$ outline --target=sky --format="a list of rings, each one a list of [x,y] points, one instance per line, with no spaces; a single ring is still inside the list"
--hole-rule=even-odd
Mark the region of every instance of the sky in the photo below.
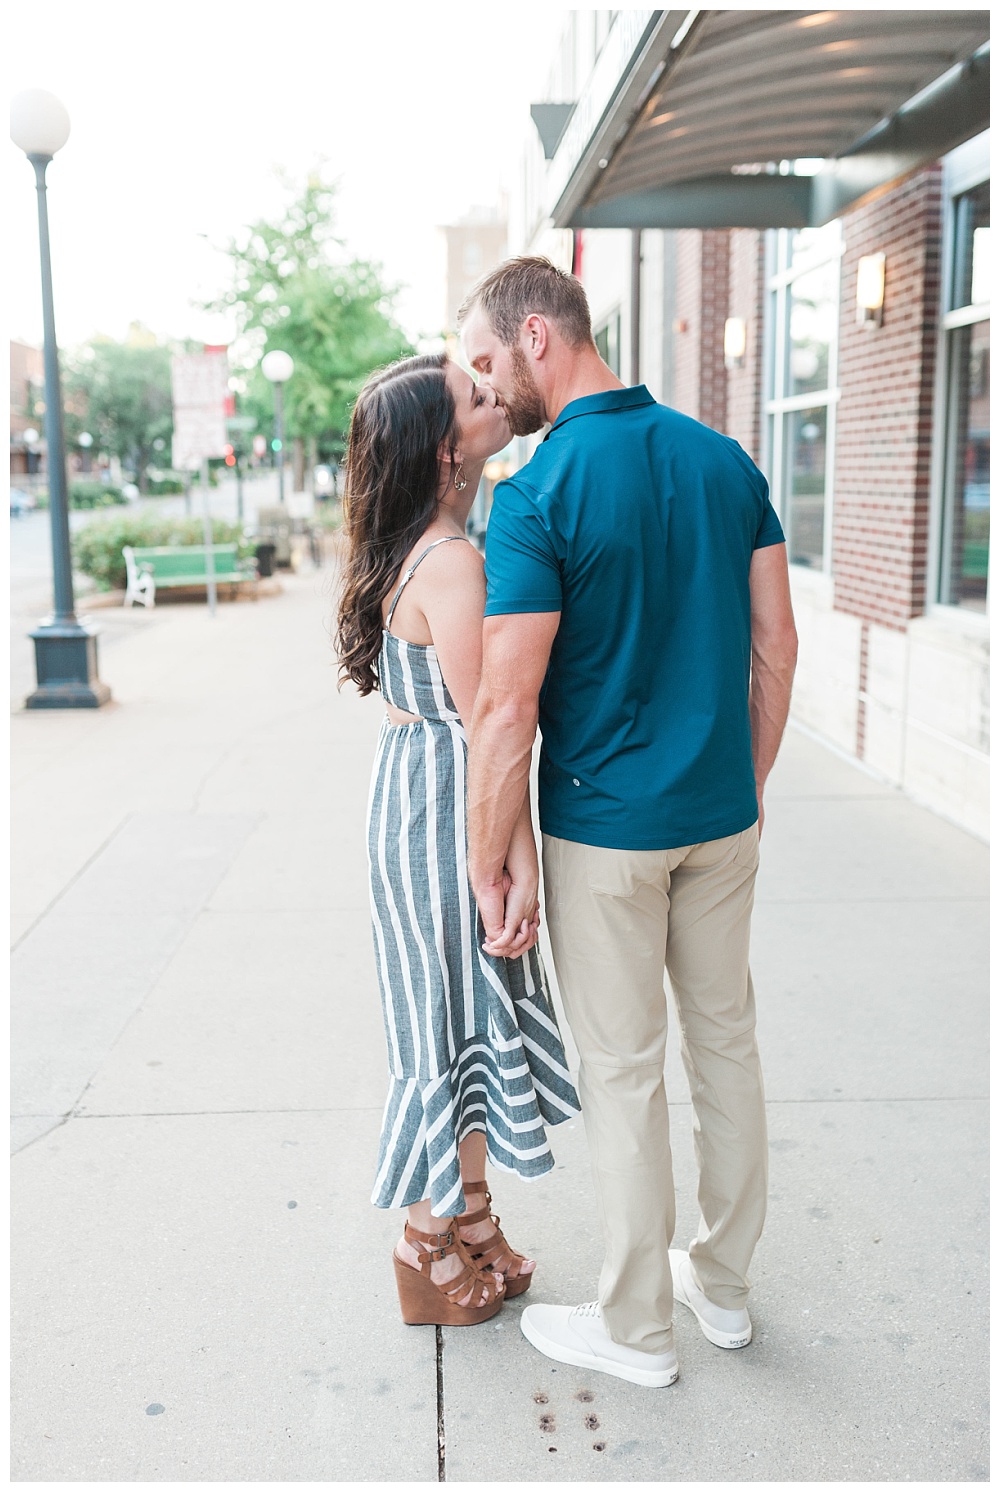
[[[438,225],[459,220],[473,205],[491,206],[514,179],[532,100],[541,96],[566,9],[538,4],[395,5],[204,0],[153,6],[109,0],[48,0],[43,9],[14,7],[7,22],[10,92],[42,87],[58,95],[70,113],[72,133],[47,170],[56,320],[60,344],[71,347],[98,333],[121,339],[135,320],[161,336],[230,341],[232,326],[192,305],[224,289],[228,268],[220,247],[247,222],[277,213],[285,197],[276,167],[301,180],[318,166],[338,184],[336,226],[351,252],[383,262],[388,280],[405,286],[396,309],[410,337],[437,334],[443,318],[443,256]],[[6,200],[10,336],[37,344],[41,339],[37,223],[32,169],[8,139]]]

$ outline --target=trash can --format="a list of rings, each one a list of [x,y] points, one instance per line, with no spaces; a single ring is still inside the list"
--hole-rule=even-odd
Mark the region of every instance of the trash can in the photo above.
[[[263,578],[271,577],[274,572],[274,559],[276,551],[276,544],[264,542],[258,545],[255,550],[259,576]]]

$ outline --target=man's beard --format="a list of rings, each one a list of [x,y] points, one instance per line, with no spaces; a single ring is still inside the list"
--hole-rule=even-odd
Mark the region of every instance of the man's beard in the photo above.
[[[523,436],[535,433],[547,422],[544,404],[533,378],[529,363],[521,347],[515,343],[510,349],[512,385],[510,393],[504,397],[504,408],[512,435]]]

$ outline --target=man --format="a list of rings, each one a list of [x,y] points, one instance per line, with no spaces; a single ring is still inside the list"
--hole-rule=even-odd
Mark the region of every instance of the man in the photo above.
[[[786,722],[796,650],[783,535],[760,472],[735,442],[655,402],[644,387],[625,388],[598,356],[583,287],[543,258],[521,258],[500,265],[475,288],[461,314],[466,357],[504,403],[513,434],[552,428],[528,465],[496,489],[486,542],[487,599],[482,680],[472,725],[469,776],[470,874],[491,951],[503,952],[534,909],[536,886],[515,880],[504,895],[505,854],[527,781],[537,724],[542,730],[539,792],[547,918],[562,1001],[581,1057],[580,1091],[606,1248],[597,1301],[577,1308],[533,1305],[522,1314],[523,1334],[547,1356],[651,1386],[667,1386],[679,1375],[671,1328],[674,1295],[693,1311],[710,1342],[731,1349],[749,1343],[748,1268],[764,1221],[767,1173],[765,1114],[747,950],[765,787]],[[666,1022],[664,963],[673,989],[693,1104],[702,1222],[688,1252],[669,1250],[675,1218],[664,1065]]]

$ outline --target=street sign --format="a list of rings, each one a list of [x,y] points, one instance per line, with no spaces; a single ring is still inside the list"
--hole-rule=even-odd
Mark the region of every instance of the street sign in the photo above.
[[[174,411],[173,468],[180,471],[193,471],[210,458],[224,456],[227,439],[225,409],[230,392],[228,386],[228,360],[225,348],[213,348],[200,354],[178,354],[172,359],[171,372]]]

